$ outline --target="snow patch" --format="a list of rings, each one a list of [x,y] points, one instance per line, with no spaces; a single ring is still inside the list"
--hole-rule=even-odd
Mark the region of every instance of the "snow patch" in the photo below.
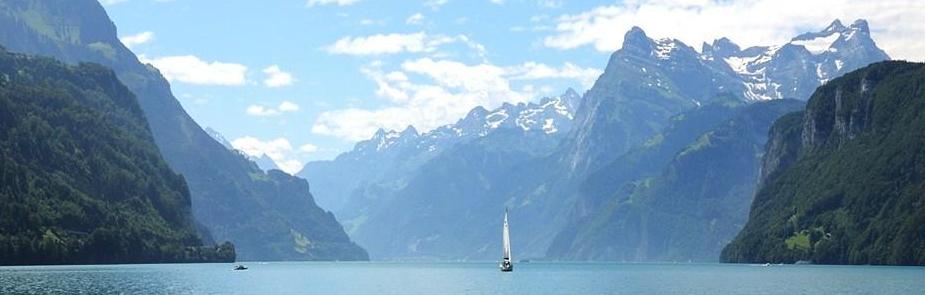
[[[558,131],[554,124],[554,119],[546,119],[543,126],[543,129],[546,134],[549,134],[554,133]]]
[[[655,54],[658,59],[665,60],[669,59],[672,51],[678,47],[675,41],[670,39],[662,39],[657,42]]]
[[[486,126],[490,129],[495,129],[499,127],[509,116],[509,115],[505,109],[501,109],[493,113],[486,116]]]
[[[812,39],[806,40],[796,40],[789,42],[794,45],[802,46],[815,55],[821,54],[829,50],[834,42],[842,35],[839,33],[834,33],[827,36],[823,36]]]

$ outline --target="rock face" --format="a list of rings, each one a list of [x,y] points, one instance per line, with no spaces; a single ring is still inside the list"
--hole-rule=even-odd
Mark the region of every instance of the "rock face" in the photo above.
[[[881,62],[850,73],[833,80],[818,88],[801,114],[785,116],[775,123],[763,162],[762,179],[753,204],[747,225],[723,251],[723,260],[730,262],[791,262],[803,260],[829,264],[925,264],[925,257],[921,250],[925,245],[922,229],[925,224],[925,185],[923,153],[925,117],[925,91],[920,86],[925,84],[925,65],[905,62]]]
[[[136,95],[161,154],[174,170],[185,176],[191,193],[194,217],[219,241],[231,241],[236,244],[239,258],[249,260],[361,260],[367,257],[365,251],[349,240],[339,223],[330,215],[316,205],[305,184],[294,190],[286,185],[302,181],[283,175],[263,172],[252,162],[242,155],[229,150],[212,138],[191,119],[171,93],[168,82],[151,66],[142,64],[117,38],[116,29],[98,2],[93,0],[11,0],[0,2],[0,44],[13,51],[50,56],[68,63],[95,62],[112,68],[120,80]],[[294,198],[300,200],[291,204],[279,204],[272,200]],[[311,214],[311,218],[305,218],[304,214]]]
[[[116,77],[111,70],[95,64],[68,66],[53,59],[14,54],[0,48],[0,164],[0,264],[86,264],[184,262],[229,262],[235,260],[234,246],[227,243],[219,247],[204,247],[191,214],[190,194],[184,178],[172,171],[159,153],[141,109],[134,96]]]

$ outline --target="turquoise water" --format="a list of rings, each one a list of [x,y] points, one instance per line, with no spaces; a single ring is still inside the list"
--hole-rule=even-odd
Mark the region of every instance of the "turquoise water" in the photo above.
[[[512,273],[499,273],[496,263],[400,263],[289,262],[285,263],[246,263],[250,270],[232,271],[232,264],[193,264],[0,267],[0,294],[534,294],[925,294],[925,267],[839,266],[769,266],[710,264],[628,264],[606,263],[519,263]]]

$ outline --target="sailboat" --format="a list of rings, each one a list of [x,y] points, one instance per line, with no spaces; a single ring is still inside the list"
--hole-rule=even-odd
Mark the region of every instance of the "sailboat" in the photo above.
[[[500,268],[502,272],[511,272],[513,269],[513,265],[511,255],[511,251],[509,231],[508,218],[508,211],[506,208],[504,217],[502,233],[503,253],[502,260],[500,264]]]

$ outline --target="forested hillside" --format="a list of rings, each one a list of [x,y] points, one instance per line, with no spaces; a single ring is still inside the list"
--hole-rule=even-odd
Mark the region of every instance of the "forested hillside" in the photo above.
[[[0,264],[61,264],[235,261],[234,246],[203,247],[192,218],[189,189],[184,178],[171,170],[160,155],[135,97],[116,77],[112,71],[96,64],[66,65],[52,59],[12,54],[0,48],[0,183]]]
[[[730,262],[793,262],[802,260],[828,264],[925,264],[925,148],[925,64],[902,62],[881,62],[845,75],[818,88],[801,114],[786,116],[775,123],[763,162],[762,177],[747,224],[734,241],[723,250],[723,260]]]

